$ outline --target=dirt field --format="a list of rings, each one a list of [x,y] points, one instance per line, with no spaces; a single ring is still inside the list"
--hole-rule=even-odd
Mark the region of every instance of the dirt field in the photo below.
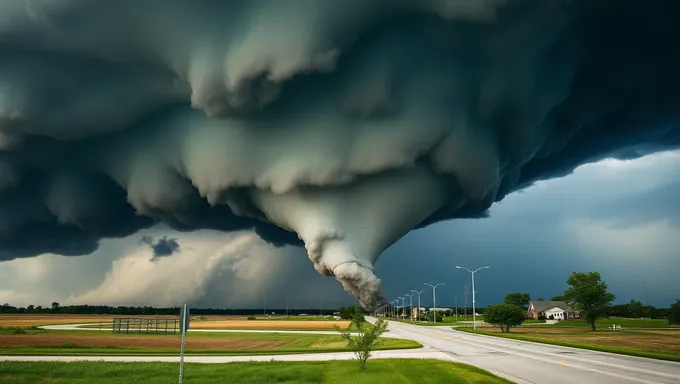
[[[284,320],[279,321],[273,320],[206,320],[202,321],[192,321],[190,324],[191,329],[262,329],[266,330],[270,329],[285,330],[308,329],[325,329],[332,330],[335,323],[342,328],[349,327],[351,321],[327,321],[321,320],[317,321],[311,320],[306,321]]]
[[[191,329],[254,329],[267,330],[271,329],[286,330],[325,330],[333,330],[333,323],[343,328],[350,326],[350,321],[341,320],[337,321],[333,320],[246,320],[246,316],[196,316],[191,323]],[[115,317],[138,318],[177,318],[172,316],[137,316],[115,315],[66,315],[34,314],[8,315],[2,314],[0,318],[0,327],[27,327],[43,325],[60,324],[95,323],[101,322],[110,325]]]
[[[107,322],[112,322],[114,317],[147,318],[174,318],[171,316],[147,316],[93,315],[63,315],[57,314],[53,315],[47,314],[0,314],[0,327],[28,327],[41,325],[62,324],[90,323]]]
[[[594,345],[628,348],[635,349],[680,354],[680,330],[625,330],[613,332],[606,330],[601,330],[594,332],[587,329],[573,328],[549,328],[518,328],[512,329],[511,333],[537,338]],[[501,332],[496,328],[484,328],[485,331],[494,332]]]
[[[19,335],[5,334],[0,334],[0,347],[23,347],[62,347],[66,345],[75,345],[81,347],[108,347],[154,349],[179,348],[180,338],[164,335],[139,335],[85,334],[71,333],[67,334],[45,333],[37,334],[23,334]],[[215,337],[187,337],[186,348],[193,350],[270,350],[282,348],[296,341],[290,338],[259,338]]]

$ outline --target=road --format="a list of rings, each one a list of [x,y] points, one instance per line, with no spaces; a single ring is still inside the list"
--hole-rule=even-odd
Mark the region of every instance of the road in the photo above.
[[[397,322],[389,322],[389,331],[450,355],[454,360],[476,366],[518,383],[565,384],[575,383],[614,384],[639,383],[680,383],[680,363],[635,357],[507,339],[490,336],[472,334],[456,331],[449,327],[426,327]]]

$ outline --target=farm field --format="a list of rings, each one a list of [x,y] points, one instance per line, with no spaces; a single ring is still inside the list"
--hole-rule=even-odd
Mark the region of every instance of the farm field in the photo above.
[[[396,384],[467,383],[486,384],[511,383],[482,370],[466,365],[435,360],[378,359],[369,361],[365,372],[360,373],[356,361],[302,362],[264,362],[213,364],[185,364],[185,382],[196,384],[230,383],[234,384],[245,383],[269,384],[274,383],[309,384],[313,383],[340,384],[348,383],[357,384],[378,384],[385,383]],[[0,380],[5,384],[102,384],[135,383],[156,384],[176,382],[178,373],[178,364],[168,363],[127,363],[93,362],[55,363],[0,362]]]
[[[228,320],[208,319],[206,320],[192,321],[190,325],[191,329],[254,329],[267,330],[271,329],[282,330],[332,330],[335,323],[342,328],[348,328],[351,322],[347,320],[287,320],[250,320],[240,319]]]
[[[544,326],[542,327],[525,327],[513,328],[510,333],[503,333],[497,328],[486,327],[481,330],[473,331],[469,329],[456,329],[463,331],[502,337],[573,347],[638,356],[680,361],[680,330],[670,329],[657,329],[653,330],[641,329],[614,331],[608,331],[605,327],[593,333],[589,328],[581,327],[561,327]]]
[[[103,322],[112,322],[114,317],[147,318],[173,318],[173,316],[138,316],[131,315],[127,316],[117,315],[78,315],[46,314],[0,314],[0,327],[29,327],[45,325],[64,324],[92,323]]]
[[[290,317],[255,318],[257,320],[247,320],[247,316],[193,316],[191,324],[191,329],[227,329],[236,330],[240,329],[265,330],[333,330],[334,323],[343,328],[350,327],[350,320],[335,320],[331,318],[294,316]],[[103,329],[110,328],[114,318],[163,318],[176,319],[178,316],[163,316],[99,315],[27,314],[13,315],[1,314],[0,319],[0,328],[15,327],[33,327],[46,325],[69,324],[82,324],[87,323],[98,324],[94,327]]]
[[[30,330],[17,334],[8,330],[0,333],[0,355],[166,355],[176,355],[179,348],[179,335],[118,334],[96,331],[56,331]],[[315,334],[290,334],[274,332],[270,333],[202,333],[188,334],[186,340],[186,354],[234,355],[268,354],[345,351],[345,343],[339,335]],[[422,347],[418,343],[408,340],[384,338],[378,349],[397,349]]]

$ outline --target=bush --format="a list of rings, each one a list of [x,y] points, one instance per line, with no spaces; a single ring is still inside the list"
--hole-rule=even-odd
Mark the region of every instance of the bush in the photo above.
[[[250,316],[246,319],[249,320],[256,320],[256,317],[252,316]]]
[[[360,310],[356,310],[352,318],[352,322],[355,326],[357,330],[357,336],[353,336],[350,332],[342,330],[337,324],[332,325],[336,331],[340,332],[342,337],[347,343],[347,348],[353,352],[359,364],[361,370],[364,370],[368,359],[369,359],[373,350],[380,344],[379,337],[386,331],[388,323],[382,319],[378,319],[374,325],[366,331],[364,328],[364,315]]]
[[[436,316],[436,321],[439,322],[443,322],[443,317],[441,313],[437,311],[430,311],[427,315],[427,320],[430,321],[434,321],[434,316]]]
[[[492,324],[500,328],[502,332],[510,332],[510,328],[521,325],[525,319],[525,312],[520,306],[511,304],[500,304],[487,307],[484,316],[485,322]]]

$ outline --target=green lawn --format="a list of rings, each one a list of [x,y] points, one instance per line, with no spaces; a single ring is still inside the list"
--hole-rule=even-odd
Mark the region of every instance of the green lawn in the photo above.
[[[369,360],[365,373],[360,373],[356,361],[305,362],[279,362],[212,364],[185,364],[185,382],[193,384],[249,384],[253,383],[262,384],[276,383],[297,384],[327,383],[332,384],[378,384],[383,383],[396,384],[475,383],[480,384],[511,383],[478,368],[461,364],[432,360],[382,359],[384,360]],[[176,382],[178,378],[178,363],[135,363],[89,362],[60,363],[56,362],[0,362],[0,382],[7,384],[162,384]]]

